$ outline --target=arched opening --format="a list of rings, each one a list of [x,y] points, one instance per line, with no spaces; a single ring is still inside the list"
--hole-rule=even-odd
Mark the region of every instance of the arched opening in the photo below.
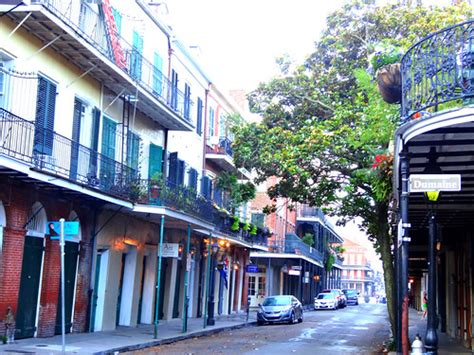
[[[44,239],[47,222],[46,211],[41,203],[37,202],[33,204],[28,216],[24,245],[18,304],[16,319],[16,338],[22,338],[33,337],[37,328],[38,308],[38,301],[41,288],[41,279],[43,263],[44,245]]]

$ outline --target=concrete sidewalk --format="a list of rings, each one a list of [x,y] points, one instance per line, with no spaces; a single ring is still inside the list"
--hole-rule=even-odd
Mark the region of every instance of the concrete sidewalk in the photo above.
[[[438,329],[437,333],[438,337],[438,354],[442,355],[445,354],[472,354],[471,350],[464,347],[461,342],[448,336],[446,333],[441,333]],[[424,340],[426,332],[427,320],[425,319],[421,319],[422,313],[414,309],[410,308],[409,311],[409,338],[412,343],[417,333],[419,334],[424,344]]]
[[[136,327],[119,327],[114,331],[109,331],[90,333],[75,333],[66,335],[66,353],[71,354],[108,354],[116,352],[131,351],[174,342],[180,340],[212,334],[225,330],[234,329],[256,324],[256,312],[251,312],[248,323],[244,314],[216,317],[216,325],[203,328],[203,318],[193,318],[188,320],[188,333],[182,333],[182,319],[176,319],[165,321],[160,321],[158,328],[158,338],[154,339],[154,325],[140,325]],[[61,353],[61,335],[48,338],[32,338],[15,341],[15,344],[5,345],[0,345],[0,353],[7,354],[29,353],[33,354],[52,354]]]

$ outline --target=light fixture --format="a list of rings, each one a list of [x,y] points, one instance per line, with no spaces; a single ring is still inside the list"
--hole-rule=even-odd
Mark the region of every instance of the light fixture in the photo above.
[[[226,245],[226,241],[222,239],[221,238],[218,242],[218,244],[220,247],[224,247]]]
[[[225,244],[225,245],[228,249],[230,247],[230,243],[228,240]]]
[[[437,202],[440,194],[440,191],[426,191],[428,192],[424,192],[425,197],[426,197],[429,202],[433,203]]]

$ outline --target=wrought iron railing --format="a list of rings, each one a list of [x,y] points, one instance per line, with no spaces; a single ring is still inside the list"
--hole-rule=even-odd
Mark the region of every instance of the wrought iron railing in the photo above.
[[[132,187],[132,199],[139,203],[158,206],[162,206],[189,214],[202,219],[212,222],[214,218],[214,208],[212,202],[199,194],[195,190],[183,185],[176,185],[161,179],[155,180],[141,179]]]
[[[39,170],[46,173],[64,178],[73,182],[120,198],[129,199],[130,189],[137,174],[135,170],[65,137],[32,122],[19,117],[0,107],[0,153],[10,158],[30,164],[32,168]]]
[[[291,234],[287,234],[285,237],[285,253],[291,253],[304,255],[322,263],[323,261],[323,254],[318,250],[312,247],[305,243],[299,238],[295,235]]]
[[[79,36],[93,46],[104,56],[114,63],[118,68],[126,73],[141,87],[157,99],[164,103],[185,120],[191,123],[191,117],[190,112],[192,112],[187,105],[192,105],[189,101],[185,104],[185,97],[182,91],[175,87],[171,83],[163,73],[149,61],[134,47],[123,38],[119,33],[114,33],[124,57],[123,60],[119,60],[114,52],[111,45],[105,20],[102,14],[84,1],[79,1],[71,0],[67,1],[61,0],[32,0],[32,4],[38,4],[43,6],[52,13],[59,18]]]
[[[402,92],[401,119],[403,123],[413,117],[418,117],[413,115],[421,111],[437,111],[462,106],[462,100],[474,97],[474,21],[472,20],[442,30],[432,34],[414,45],[409,49],[402,59],[401,64]]]
[[[232,226],[234,221],[233,217],[227,214],[222,214],[217,211],[214,214],[214,224],[216,225],[216,229],[222,233],[230,236],[235,239],[248,243],[255,245],[268,246],[268,239],[269,231],[265,228],[257,228],[256,233],[252,234],[252,229],[245,230],[245,224],[241,222],[238,230],[233,230]]]

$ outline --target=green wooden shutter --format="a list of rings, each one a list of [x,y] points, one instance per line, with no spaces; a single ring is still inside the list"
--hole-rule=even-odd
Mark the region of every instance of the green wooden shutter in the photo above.
[[[94,185],[97,177],[98,156],[98,152],[99,132],[101,111],[96,107],[94,107],[92,117],[91,147],[91,150],[89,164],[89,174],[88,178],[90,179],[90,183]]]
[[[127,139],[127,164],[132,168],[136,170],[138,170],[139,147],[139,144],[140,140],[138,135],[132,132],[128,132]]]
[[[100,177],[101,185],[107,188],[113,185],[115,180],[115,161],[116,139],[116,129],[117,123],[105,117],[103,121],[102,140],[102,148],[101,146],[102,158],[100,163],[101,165],[101,172]]]
[[[72,137],[71,157],[70,166],[70,171],[69,175],[70,179],[75,180],[77,177],[78,165],[79,155],[79,151],[80,135],[82,115],[84,110],[84,105],[80,100],[76,98],[74,104],[73,122]]]
[[[121,33],[122,21],[122,16],[119,11],[114,8],[112,8],[112,11],[114,19],[116,24],[117,32],[120,36]]]
[[[168,181],[172,186],[176,186],[178,183],[178,171],[179,167],[178,160],[178,153],[176,152],[172,152],[174,153],[170,153],[169,160],[169,166]]]
[[[162,69],[163,63],[162,59],[159,54],[155,52],[154,54],[153,71],[153,92],[161,96],[162,94],[163,78]]]
[[[131,63],[131,76],[136,79],[140,81],[142,74],[142,64],[143,42],[143,38],[138,32],[134,31],[133,34],[133,45]]]
[[[149,179],[155,178],[157,174],[161,175],[162,171],[163,149],[161,146],[150,144],[149,153],[149,174],[148,172]]]
[[[39,77],[38,82],[37,102],[36,111],[36,122],[34,142],[34,148],[37,153],[42,154],[52,155],[54,132],[54,120],[56,96],[56,85],[52,83],[43,77]]]
[[[197,101],[197,115],[196,130],[197,134],[201,135],[202,133],[202,120],[203,108],[203,104],[201,98],[198,98]]]

